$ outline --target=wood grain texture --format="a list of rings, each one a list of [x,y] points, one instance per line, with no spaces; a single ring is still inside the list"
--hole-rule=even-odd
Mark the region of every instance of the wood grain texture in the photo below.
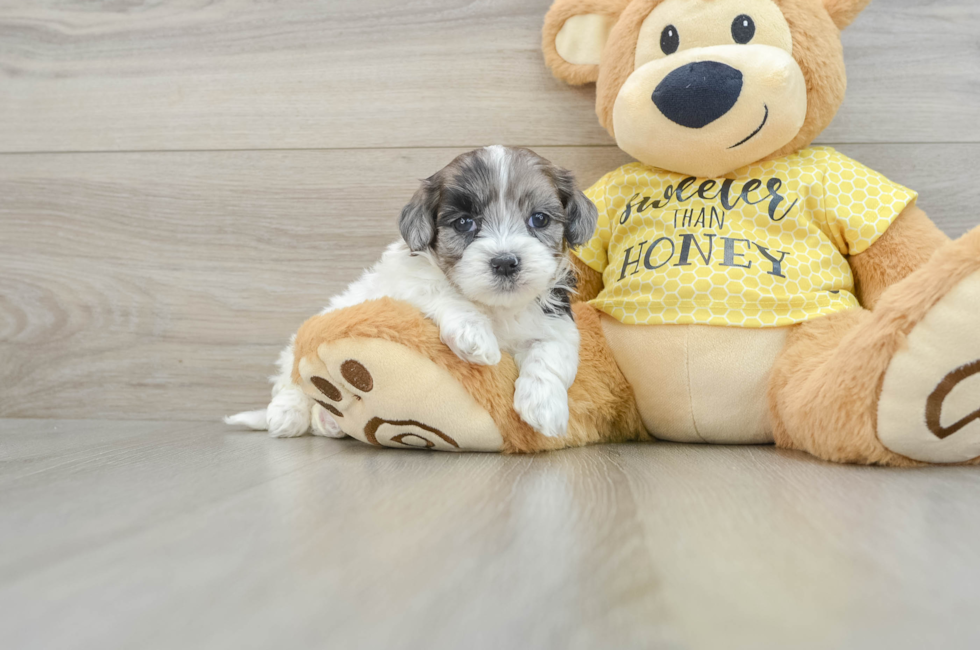
[[[438,170],[462,150],[426,150],[28,155],[0,156],[0,327],[0,415],[41,417],[54,411],[71,417],[161,417],[212,420],[226,412],[267,401],[265,379],[278,352],[299,325],[377,259],[385,246],[397,238],[396,217],[422,178]],[[591,182],[626,159],[617,149],[585,149],[544,152],[580,171]]]
[[[551,78],[540,55],[540,27],[550,0],[440,1],[370,0],[294,1],[287,4],[242,0],[183,2],[106,2],[66,1],[0,3],[0,151],[65,151],[472,146],[496,143],[533,145],[611,144],[594,117],[592,88],[570,88]],[[850,73],[849,99],[822,142],[980,142],[980,51],[977,47],[980,17],[975,0],[878,0],[844,33],[845,51]]]
[[[435,172],[462,149],[291,152],[225,152],[29,155],[0,155],[0,323],[0,417],[172,418],[178,420],[213,420],[225,414],[263,405],[268,395],[265,381],[280,348],[297,327],[375,260],[396,235],[395,217],[421,178]],[[923,193],[920,203],[951,236],[979,223],[980,188],[969,181],[967,170],[980,168],[980,145],[852,145],[842,150]],[[542,154],[576,171],[585,185],[628,159],[614,147],[540,148]]]
[[[771,448],[658,444],[605,446],[526,457],[415,452],[372,448],[357,442],[310,438],[278,440],[208,424],[0,420],[0,642],[18,650],[61,648],[451,648],[727,648],[976,648],[980,633],[974,610],[980,591],[980,552],[973,541],[980,515],[980,476],[971,468],[888,470],[831,465]]]

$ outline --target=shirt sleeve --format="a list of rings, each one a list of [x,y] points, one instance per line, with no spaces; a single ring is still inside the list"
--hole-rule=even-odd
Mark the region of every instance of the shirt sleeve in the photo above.
[[[886,178],[882,175],[835,151],[830,154],[824,170],[825,214],[831,236],[841,253],[845,255],[855,255],[868,249],[903,211],[917,200],[917,193]]]
[[[591,240],[572,252],[591,268],[602,274],[607,264],[607,249],[611,236],[610,220],[608,214],[608,204],[606,186],[608,177],[604,177],[583,193],[596,205],[598,213],[597,227]]]

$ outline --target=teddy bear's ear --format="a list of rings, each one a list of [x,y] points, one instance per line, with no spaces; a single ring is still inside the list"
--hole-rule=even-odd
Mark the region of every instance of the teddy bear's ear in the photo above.
[[[856,17],[863,11],[870,2],[870,0],[823,0],[826,9],[838,28],[842,30],[851,24]]]
[[[543,49],[547,65],[556,77],[569,83],[577,85],[596,81],[602,53],[611,30],[625,6],[629,4],[630,0],[556,0],[546,15],[543,30]]]

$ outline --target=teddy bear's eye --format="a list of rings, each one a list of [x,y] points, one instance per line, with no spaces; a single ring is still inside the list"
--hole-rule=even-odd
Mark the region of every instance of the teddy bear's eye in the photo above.
[[[751,41],[754,36],[756,29],[754,22],[750,16],[742,14],[735,18],[732,24],[731,30],[733,38],[737,44],[745,44]]]
[[[672,54],[678,50],[679,46],[679,36],[676,28],[672,25],[669,25],[662,31],[660,43],[661,49],[666,55]]]

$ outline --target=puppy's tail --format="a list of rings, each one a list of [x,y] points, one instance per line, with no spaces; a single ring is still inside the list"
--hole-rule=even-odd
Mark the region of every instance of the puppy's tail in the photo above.
[[[254,430],[268,430],[267,409],[262,409],[258,410],[243,412],[223,418],[224,423],[228,425],[243,425]]]

